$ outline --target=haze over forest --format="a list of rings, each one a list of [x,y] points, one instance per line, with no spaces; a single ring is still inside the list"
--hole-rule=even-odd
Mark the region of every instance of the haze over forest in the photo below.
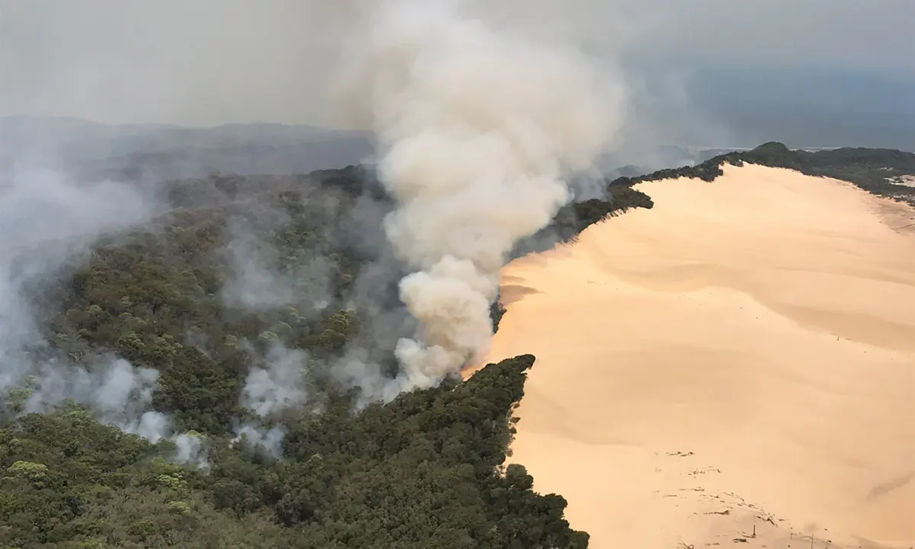
[[[670,0],[600,2],[596,0],[506,0],[496,4],[473,0],[484,12],[541,34],[571,40],[606,64],[618,64],[630,92],[629,123],[616,149],[646,153],[659,145],[750,147],[775,139],[791,146],[862,146],[915,149],[915,46],[910,39],[915,7],[907,0],[885,0],[865,5],[854,0],[760,1],[703,0],[686,4]],[[326,102],[327,85],[336,69],[336,53],[346,41],[347,20],[361,2],[202,0],[127,4],[113,0],[85,0],[75,2],[1,0],[0,9],[0,116],[24,114],[81,118],[104,123],[172,124],[198,126],[260,122],[337,127],[344,123]]]

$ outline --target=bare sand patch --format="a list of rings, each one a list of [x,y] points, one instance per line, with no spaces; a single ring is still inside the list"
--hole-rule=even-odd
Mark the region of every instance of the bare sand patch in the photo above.
[[[913,211],[837,181],[805,176],[793,171],[746,165],[724,167],[725,175],[712,183],[687,178],[639,184],[656,201],[654,210],[636,210],[585,230],[577,243],[514,262],[503,270],[503,294],[508,306],[487,361],[528,353],[538,357],[527,382],[513,459],[528,467],[540,492],[559,492],[569,500],[568,517],[574,526],[591,532],[593,548],[661,549],[739,544],[752,547],[911,547],[915,542],[915,234],[893,225]]]

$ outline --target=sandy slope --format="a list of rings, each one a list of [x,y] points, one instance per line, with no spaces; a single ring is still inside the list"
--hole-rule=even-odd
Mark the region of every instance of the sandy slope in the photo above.
[[[651,549],[739,544],[750,548],[915,546],[915,234],[910,228],[915,212],[840,182],[807,177],[792,171],[747,166],[725,168],[725,176],[712,183],[686,179],[639,184],[656,201],[654,210],[637,210],[586,230],[577,244],[514,262],[504,270],[502,293],[508,307],[488,361],[530,352],[539,358],[529,376],[513,458],[529,467],[539,491],[561,493],[570,501],[568,516],[573,525],[592,533],[592,548]]]

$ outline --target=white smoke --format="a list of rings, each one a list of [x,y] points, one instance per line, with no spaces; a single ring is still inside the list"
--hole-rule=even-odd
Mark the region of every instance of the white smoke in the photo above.
[[[362,40],[357,41],[337,94],[347,98],[347,108],[372,126],[379,142],[379,175],[399,205],[385,221],[386,234],[398,254],[417,270],[400,281],[401,297],[421,325],[415,339],[400,339],[395,350],[403,371],[396,384],[401,389],[433,386],[450,373],[458,372],[469,358],[486,350],[493,332],[488,309],[498,289],[498,272],[516,241],[546,226],[558,209],[571,198],[564,179],[570,172],[588,168],[622,123],[624,91],[618,80],[608,79],[571,48],[533,39],[512,28],[500,28],[468,13],[460,2],[443,0],[392,0],[371,3]]]
[[[324,257],[316,254],[292,268],[280,270],[277,250],[268,246],[260,239],[254,236],[256,232],[235,224],[230,227],[233,237],[227,248],[231,262],[232,274],[222,289],[221,297],[227,305],[254,311],[266,310],[294,304],[301,315],[310,318],[318,314],[328,306],[331,300],[331,267]]]
[[[259,447],[263,449],[276,458],[282,457],[282,442],[285,436],[284,430],[280,426],[275,426],[267,430],[260,426],[251,424],[246,424],[235,430],[237,437],[232,440],[232,446],[244,439],[253,447]]]
[[[149,410],[158,375],[157,371],[144,368],[136,368],[126,360],[115,359],[91,372],[83,368],[51,361],[44,362],[37,368],[31,395],[25,404],[25,412],[43,413],[66,400],[70,400],[90,406],[98,415],[99,420],[103,423],[116,426],[125,432],[136,434],[154,443],[163,438],[168,427],[168,421],[163,415]]]
[[[44,413],[69,400],[86,406],[95,412],[99,422],[117,427],[123,432],[137,435],[153,443],[166,439],[176,444],[176,453],[171,460],[180,464],[193,463],[200,469],[207,469],[209,465],[201,437],[193,433],[175,433],[170,420],[165,414],[152,410],[153,393],[157,388],[158,371],[147,368],[137,368],[124,359],[113,359],[96,367],[91,371],[78,366],[62,364],[52,359],[32,366],[31,393],[24,406],[24,411],[28,413]]]
[[[192,450],[185,435],[173,436],[170,421],[165,415],[152,410],[152,397],[157,385],[158,371],[135,367],[126,360],[106,358],[84,366],[71,363],[49,347],[39,326],[31,300],[36,289],[55,277],[73,261],[81,258],[100,237],[116,234],[150,220],[156,211],[155,202],[135,188],[112,181],[83,185],[76,184],[60,173],[40,170],[13,174],[0,189],[0,406],[27,395],[21,405],[24,412],[44,413],[69,400],[89,407],[101,422],[142,437],[154,443],[167,437],[180,448],[175,461],[196,463],[200,468],[206,465],[200,449]]]
[[[279,344],[273,346],[266,357],[269,363],[267,368],[253,367],[247,376],[241,397],[241,405],[255,412],[259,417],[265,417],[281,410],[297,406],[305,402],[307,395],[304,387],[305,371],[309,355],[304,351],[296,349],[290,350]]]
[[[153,203],[134,189],[111,181],[88,185],[77,185],[59,173],[38,170],[14,174],[0,189],[0,392],[17,385],[33,373],[52,386],[60,386],[55,376],[69,377],[68,366],[49,359],[37,361],[35,353],[25,351],[43,347],[45,342],[32,308],[30,287],[46,282],[74,259],[81,257],[99,237],[125,230],[150,218],[154,214]]]
[[[205,471],[209,470],[210,466],[203,437],[199,433],[193,432],[172,435],[170,440],[175,444],[177,451],[172,460],[179,464],[195,464],[197,468]]]
[[[289,349],[276,342],[269,350],[265,358],[267,362],[266,367],[254,366],[250,369],[241,393],[241,405],[251,410],[262,420],[282,411],[305,404],[308,396],[305,384],[309,355],[301,349]],[[256,422],[248,422],[234,429],[236,435],[233,444],[245,437],[250,445],[262,448],[275,457],[282,456],[282,442],[286,432],[280,427],[275,426],[269,429]]]

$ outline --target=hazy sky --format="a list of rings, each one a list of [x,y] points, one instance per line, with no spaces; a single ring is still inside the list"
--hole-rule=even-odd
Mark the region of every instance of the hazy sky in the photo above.
[[[353,0],[0,0],[0,115],[17,114],[76,116],[104,122],[154,122],[199,125],[255,121],[328,124],[324,95],[334,62],[336,37],[345,26],[344,10]],[[690,117],[699,92],[686,84],[704,69],[728,80],[731,74],[768,70],[770,75],[799,68],[842,72],[863,81],[894,79],[915,83],[915,0],[488,0],[504,17],[563,31],[612,59],[624,59],[634,86],[658,112],[683,110]]]

